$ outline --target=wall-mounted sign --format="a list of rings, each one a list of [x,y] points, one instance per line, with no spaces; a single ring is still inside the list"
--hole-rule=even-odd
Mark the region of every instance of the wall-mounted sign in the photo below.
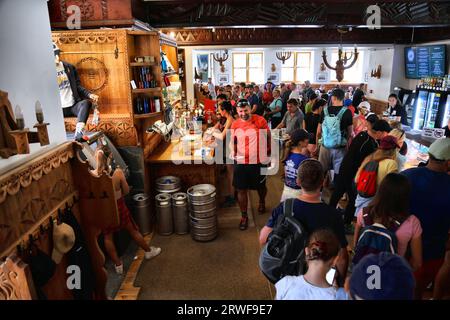
[[[318,82],[328,82],[329,78],[329,73],[327,72],[318,72],[316,73],[316,77],[315,81]]]
[[[229,75],[227,74],[218,74],[218,79],[219,85],[229,84]]]
[[[445,129],[437,128],[423,128],[422,136],[426,137],[430,137],[438,139],[443,138],[445,135]]]

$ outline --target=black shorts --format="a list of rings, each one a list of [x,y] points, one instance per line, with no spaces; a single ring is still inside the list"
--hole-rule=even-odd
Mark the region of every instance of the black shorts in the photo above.
[[[248,189],[253,190],[257,190],[263,187],[265,187],[266,181],[267,176],[261,174],[261,168],[266,167],[266,165],[260,164],[234,164],[233,177],[233,185],[236,189],[240,190],[244,190]]]

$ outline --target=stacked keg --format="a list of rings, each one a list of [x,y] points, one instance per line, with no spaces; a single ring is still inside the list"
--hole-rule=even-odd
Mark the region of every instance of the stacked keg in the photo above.
[[[191,235],[194,240],[201,241],[210,241],[216,238],[218,233],[216,207],[216,189],[213,185],[207,184],[200,184],[190,187],[187,191],[189,202]]]
[[[156,202],[156,208],[158,228],[158,233],[162,235],[169,235],[173,233],[174,227],[174,222],[172,208],[172,194],[178,192],[181,188],[181,182],[180,178],[172,176],[164,176],[157,179],[155,183],[156,185],[156,190],[158,193],[155,198]]]

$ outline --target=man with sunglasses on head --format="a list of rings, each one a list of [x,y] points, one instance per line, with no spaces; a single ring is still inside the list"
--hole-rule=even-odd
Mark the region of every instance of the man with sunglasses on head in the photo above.
[[[259,206],[258,211],[261,215],[265,210],[265,197],[267,192],[266,185],[266,175],[263,175],[261,171],[270,160],[269,156],[271,139],[270,132],[267,122],[263,117],[251,113],[251,107],[249,101],[242,99],[237,102],[236,109],[238,117],[231,126],[231,136],[230,147],[231,153],[230,157],[234,159],[233,185],[237,191],[239,204],[242,216],[239,227],[241,231],[248,229],[248,217],[247,213],[248,197],[248,190],[257,190],[259,197]]]

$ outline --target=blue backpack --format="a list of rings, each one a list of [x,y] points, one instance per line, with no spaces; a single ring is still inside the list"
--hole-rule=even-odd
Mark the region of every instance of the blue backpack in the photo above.
[[[389,252],[393,254],[397,254],[397,247],[398,241],[395,233],[402,223],[397,220],[392,219],[391,224],[388,228],[380,223],[374,223],[369,214],[370,209],[366,207],[363,210],[364,227],[361,232],[356,245],[355,252],[352,262],[354,266],[365,256],[369,254],[377,254],[381,252]]]
[[[327,106],[324,110],[324,114],[325,116],[322,125],[322,129],[323,145],[327,148],[335,148],[345,146],[347,142],[346,138],[343,135],[340,128],[341,124],[341,120],[344,113],[347,109],[346,107],[342,107],[340,111],[339,111],[337,115],[329,114]]]
[[[259,265],[262,272],[270,282],[275,283],[287,275],[302,275],[306,269],[305,254],[304,249],[307,243],[308,237],[308,233],[301,223],[293,216],[293,204],[295,199],[286,199],[283,204],[283,214],[278,219],[274,227],[273,231],[269,234],[268,239],[261,252],[259,260]]]

